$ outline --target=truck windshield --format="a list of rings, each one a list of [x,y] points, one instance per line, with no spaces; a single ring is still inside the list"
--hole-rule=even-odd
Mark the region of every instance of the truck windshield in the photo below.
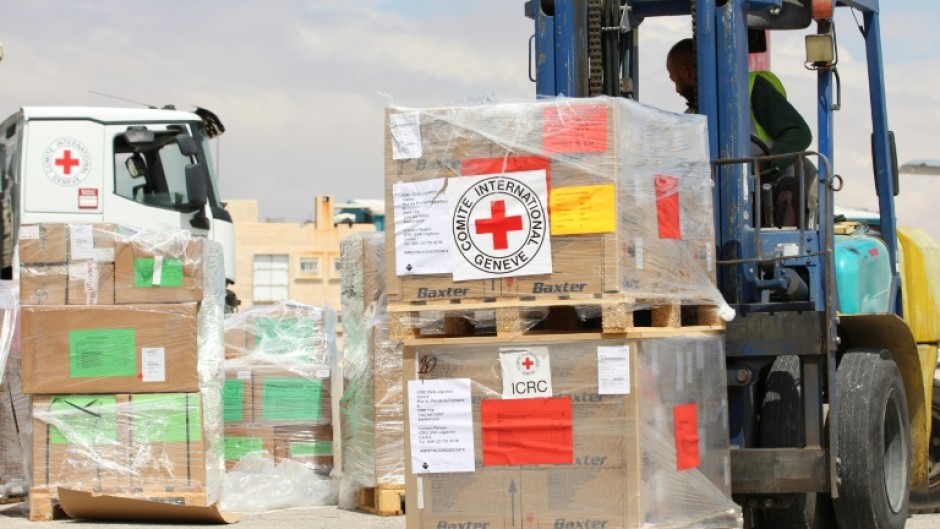
[[[176,140],[177,136],[185,131],[179,126],[169,126],[166,130],[154,131],[153,140],[144,142],[139,141],[129,142],[124,134],[115,137],[114,144],[115,190],[118,195],[147,205],[184,212],[192,212],[196,207],[192,204],[188,195],[186,181],[186,166],[195,163],[208,164],[211,186],[215,191],[215,173],[204,151],[193,156],[184,154]],[[208,145],[197,130],[196,141],[201,150]],[[209,202],[214,206],[218,204],[217,193],[210,191]]]

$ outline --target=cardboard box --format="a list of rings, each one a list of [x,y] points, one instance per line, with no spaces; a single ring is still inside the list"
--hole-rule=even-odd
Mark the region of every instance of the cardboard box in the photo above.
[[[273,457],[275,453],[275,427],[269,426],[259,426],[227,423],[225,427],[225,432],[223,443],[226,469],[230,470],[236,466],[247,454],[260,451],[264,451]]]
[[[234,325],[225,329],[224,336],[224,348],[226,360],[244,357],[247,353],[247,331],[243,325]]]
[[[287,304],[268,307],[246,313],[243,322],[246,335],[245,349],[248,354],[263,355],[276,358],[281,357],[295,362],[328,365],[330,361],[333,327],[332,314],[319,307],[304,305],[291,305]]]
[[[59,223],[43,223],[39,224],[25,225],[20,227],[19,236],[19,261],[21,266],[41,264],[63,264],[67,262],[68,236],[68,225]]]
[[[68,258],[70,263],[78,263],[91,261],[98,263],[114,263],[115,257],[115,244],[119,236],[115,225],[107,223],[69,223],[68,227],[69,247]]]
[[[331,393],[331,370],[324,368],[318,368],[295,371],[273,367],[257,367],[252,369],[253,405],[253,420],[256,424],[283,425],[308,424],[332,424]]]
[[[21,267],[19,271],[20,275],[20,304],[25,305],[65,305],[67,299],[66,295],[67,291],[68,273],[66,265],[33,265]]]
[[[26,459],[27,453],[21,443],[21,435],[28,430],[27,426],[32,419],[32,405],[30,397],[22,394],[22,378],[19,359],[14,357],[8,357],[2,384],[0,384],[0,483],[13,487],[17,483],[21,484],[25,489],[28,485],[29,470]]]
[[[24,392],[28,394],[145,392],[185,392],[198,390],[197,355],[197,305],[191,304],[130,305],[126,306],[25,306],[22,311],[22,332]]]
[[[319,475],[329,475],[334,465],[334,448],[333,429],[331,425],[324,425],[320,426],[287,426],[275,427],[274,452],[275,460],[280,461],[288,459],[302,463]]]
[[[126,416],[122,416],[120,406],[126,405],[127,399],[125,395],[104,394],[96,395],[33,396],[33,422],[32,487],[53,487],[65,484],[84,489],[125,488],[130,487],[130,476],[121,470],[128,460],[128,443],[129,425]]]
[[[691,332],[685,335],[627,340],[590,335],[560,335],[528,338],[526,342],[499,343],[496,339],[481,338],[473,342],[406,346],[404,370],[413,379],[470,379],[472,420],[476,463],[474,472],[415,474],[412,464],[410,422],[406,403],[405,452],[408,527],[435,529],[442,526],[507,527],[517,524],[537,528],[584,527],[637,529],[666,523],[676,528],[715,527],[740,527],[740,513],[730,496],[729,458],[723,343],[721,335]],[[538,405],[538,399],[503,399],[503,368],[499,358],[501,348],[540,354],[547,350],[552,388],[550,399],[571,399],[572,461],[568,462],[485,465],[480,450],[523,448],[527,454],[550,454],[560,443],[547,441],[543,430],[516,431],[514,410]],[[621,373],[624,358],[627,362],[626,387],[600,389],[607,373]],[[506,415],[482,417],[482,408],[490,403],[510,403]],[[487,425],[496,424],[500,438],[485,437]],[[705,498],[700,502],[675,502],[682,497]],[[615,354],[620,367],[610,363],[609,354]],[[559,421],[552,429],[568,428]]]
[[[571,345],[560,342],[547,342],[533,346],[548,348],[552,378],[552,397],[566,399],[570,402],[572,424],[570,465],[594,468],[622,468],[637,457],[629,451],[636,447],[632,441],[638,437],[637,427],[638,403],[636,394],[618,395],[599,394],[596,347]],[[524,399],[505,401],[502,396],[504,391],[499,356],[504,345],[493,343],[487,345],[417,346],[405,346],[405,373],[425,372],[420,377],[425,380],[470,378],[471,382],[475,456],[478,469],[485,465],[481,407],[485,401],[494,406],[495,414],[510,417],[516,412],[508,409],[500,410],[501,405],[536,401]],[[637,341],[620,341],[623,346],[632,348],[632,355],[636,354]],[[523,350],[530,346],[525,344],[512,344],[513,348]],[[499,446],[491,446],[496,452],[503,449]]]
[[[255,413],[254,394],[252,387],[252,373],[250,369],[235,368],[226,370],[222,394],[223,418],[226,427],[253,423]]]
[[[201,394],[197,393],[163,393],[159,394],[137,394],[127,395],[126,415],[130,420],[129,445],[129,464],[131,487],[144,489],[155,488],[171,490],[204,489],[207,481],[206,458],[209,438],[222,432],[208,431],[203,419]]]
[[[390,109],[387,115],[385,172],[388,234],[406,233],[396,227],[395,186],[442,178],[455,181],[472,176],[516,173],[520,171],[545,171],[548,189],[536,217],[528,207],[512,211],[507,218],[520,218],[520,227],[505,225],[520,238],[504,247],[484,238],[473,243],[482,255],[498,259],[533,249],[522,232],[542,220],[551,244],[551,273],[534,273],[528,265],[511,274],[494,267],[485,279],[454,281],[452,273],[427,274],[398,272],[396,244],[402,244],[404,235],[386,237],[388,301],[422,301],[490,298],[495,296],[561,298],[616,293],[668,302],[692,299],[720,300],[715,284],[711,180],[705,124],[614,99],[550,102],[427,109]],[[467,200],[469,225],[492,217],[485,215],[499,197],[505,205],[515,200],[511,192]],[[413,126],[402,126],[402,117],[418,114]],[[409,153],[400,149],[405,144],[416,148]],[[453,237],[446,229],[441,238]],[[441,218],[446,225],[456,220]],[[531,218],[524,221],[523,209]]]
[[[115,263],[115,300],[116,304],[173,303],[196,302],[203,300],[203,270],[204,262],[203,243],[201,239],[194,238],[185,241],[175,240],[159,245],[134,239],[117,241]]]
[[[68,268],[68,305],[114,305],[114,263],[99,263],[90,261],[79,263],[69,263]]]
[[[147,491],[204,491],[206,483],[206,454],[210,439],[221,432],[206,431],[202,416],[202,401],[199,393],[60,395],[34,397],[33,418],[33,486],[54,488],[60,486],[87,490],[134,491],[144,497]]]

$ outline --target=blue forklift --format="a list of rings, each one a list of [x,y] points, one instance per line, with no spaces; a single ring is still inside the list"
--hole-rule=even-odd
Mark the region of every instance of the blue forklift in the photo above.
[[[788,528],[899,529],[905,526],[911,491],[927,499],[940,493],[928,488],[930,421],[929,381],[934,367],[920,357],[911,328],[903,321],[895,212],[898,174],[893,135],[889,130],[886,111],[878,0],[528,0],[524,13],[536,23],[530,46],[530,75],[539,96],[595,97],[604,95],[639,99],[638,54],[644,19],[663,16],[690,16],[696,61],[698,113],[707,116],[713,170],[719,289],[738,316],[726,326],[726,339],[733,498],[743,507],[747,528]],[[749,101],[749,52],[763,51],[768,33],[808,29],[806,37],[806,66],[817,72],[817,151],[791,154],[798,175],[810,163],[818,169],[812,178],[799,180],[799,205],[819,202],[793,226],[774,226],[769,189],[760,179],[761,169],[774,162],[775,156],[754,156]],[[836,222],[832,198],[843,182],[833,170],[833,116],[840,107],[834,13],[849,9],[856,11],[866,51],[870,100],[872,161],[880,211],[877,233]]]

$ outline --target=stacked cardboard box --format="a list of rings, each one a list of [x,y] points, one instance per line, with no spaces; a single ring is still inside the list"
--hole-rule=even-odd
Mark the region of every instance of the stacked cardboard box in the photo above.
[[[407,376],[409,443],[406,453],[409,527],[426,528],[465,524],[493,527],[525,522],[526,526],[579,527],[631,528],[646,527],[738,527],[740,513],[730,498],[729,463],[723,341],[719,334],[700,333],[659,338],[629,339],[592,336],[555,335],[531,342],[500,343],[493,339],[470,342],[406,346],[404,369]],[[541,380],[549,385],[543,397],[519,398],[520,388],[537,388]],[[446,411],[458,400],[467,413],[463,416]],[[505,359],[507,355],[530,359],[543,368]],[[455,444],[462,436],[468,445]]]
[[[340,406],[343,458],[340,506],[351,508],[358,506],[361,490],[380,486],[404,488],[404,401],[402,363],[402,343],[389,339],[386,312],[384,234],[363,233],[349,236],[341,241],[342,278],[343,352],[344,391]]]
[[[388,211],[387,276],[389,301],[424,301],[502,297],[567,298],[619,293],[637,305],[674,303],[724,305],[715,284],[712,186],[705,118],[698,116],[670,114],[623,98],[592,98],[445,108],[388,110],[386,133],[386,207]]]
[[[33,396],[31,519],[47,518],[58,487],[158,499],[182,494],[184,504],[207,505],[219,500],[224,469],[221,457],[222,318],[224,294],[224,276],[221,250],[217,244],[181,231],[149,232],[103,224],[41,224],[22,227],[19,245],[21,269],[23,392]]]
[[[290,460],[302,463],[317,474],[327,476],[332,472],[334,461],[334,433],[332,406],[332,392],[335,357],[335,316],[330,308],[291,303],[282,303],[269,306],[254,306],[245,312],[229,316],[225,321],[226,377],[223,392],[226,466],[232,468],[249,453],[263,451],[272,456],[276,462]]]

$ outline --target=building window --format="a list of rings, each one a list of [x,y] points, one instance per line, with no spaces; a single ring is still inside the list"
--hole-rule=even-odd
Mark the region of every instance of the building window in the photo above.
[[[289,299],[289,260],[287,255],[255,255],[253,265],[253,302],[258,303],[271,303]]]
[[[319,258],[315,257],[299,257],[299,273],[302,275],[317,275],[320,273],[319,266]]]
[[[332,259],[333,267],[333,277],[337,278],[341,277],[342,271],[342,261],[339,257],[335,257]]]

